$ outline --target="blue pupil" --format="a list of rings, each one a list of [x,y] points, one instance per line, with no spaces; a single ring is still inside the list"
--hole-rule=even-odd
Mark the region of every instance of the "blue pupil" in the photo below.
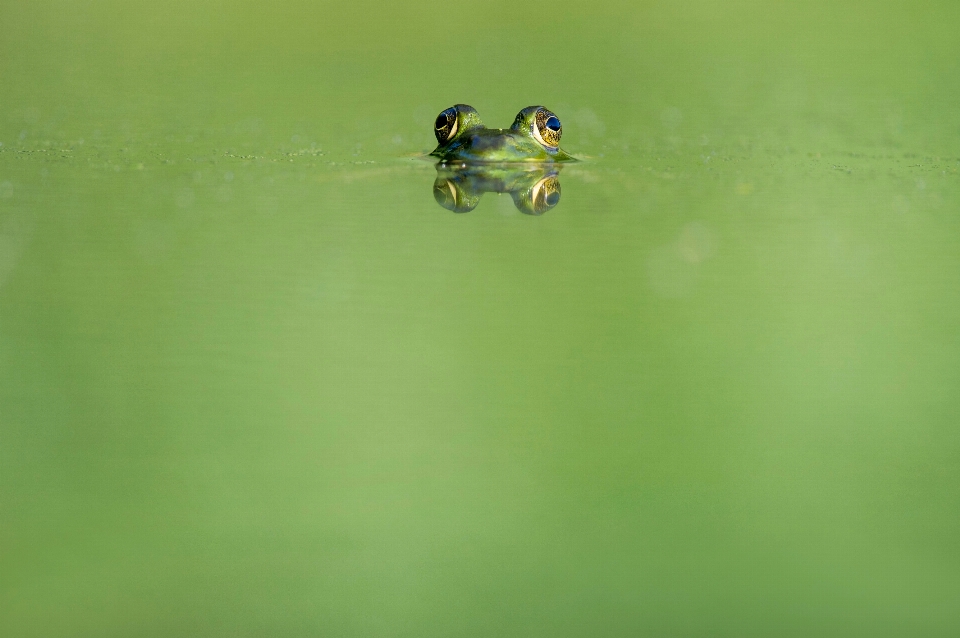
[[[553,131],[558,131],[561,127],[559,119],[555,116],[551,116],[546,120],[545,126],[549,129]]]

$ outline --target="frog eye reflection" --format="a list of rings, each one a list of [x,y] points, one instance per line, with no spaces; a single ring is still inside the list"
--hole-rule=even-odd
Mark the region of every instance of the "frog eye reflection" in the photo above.
[[[562,127],[559,118],[551,112],[545,109],[540,109],[536,114],[534,132],[535,137],[545,146],[554,148],[558,147],[562,132]]]
[[[476,208],[483,193],[472,193],[463,188],[453,179],[438,176],[434,183],[433,192],[435,199],[442,207],[457,213],[463,213],[468,212]]]
[[[456,134],[458,127],[457,109],[454,106],[445,110],[439,114],[435,122],[435,132],[438,142],[442,144],[452,139]]]
[[[538,182],[534,187],[532,193],[532,204],[533,214],[541,214],[554,207],[559,203],[561,195],[559,181],[555,175],[551,175]]]

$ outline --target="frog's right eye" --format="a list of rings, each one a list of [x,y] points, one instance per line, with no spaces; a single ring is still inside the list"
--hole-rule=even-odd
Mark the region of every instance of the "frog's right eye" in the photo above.
[[[450,107],[439,114],[435,122],[435,134],[438,142],[442,144],[450,140],[456,135],[458,128],[458,113],[456,107]]]
[[[546,146],[555,149],[558,147],[562,133],[562,129],[560,121],[555,114],[541,107],[536,113],[534,126],[532,127],[532,131],[537,140]]]

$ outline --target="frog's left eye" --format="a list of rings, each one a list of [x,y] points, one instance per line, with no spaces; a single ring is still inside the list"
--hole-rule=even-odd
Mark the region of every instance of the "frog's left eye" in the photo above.
[[[545,146],[553,148],[557,148],[562,134],[562,127],[559,118],[551,112],[541,107],[537,112],[535,118],[535,123],[533,129],[534,136]]]
[[[435,122],[435,134],[439,143],[442,144],[450,140],[456,135],[458,128],[458,113],[456,107],[450,107],[439,114]]]

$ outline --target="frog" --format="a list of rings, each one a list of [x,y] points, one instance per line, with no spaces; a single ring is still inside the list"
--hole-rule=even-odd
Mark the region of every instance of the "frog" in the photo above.
[[[475,209],[484,193],[508,194],[519,211],[528,215],[541,215],[556,206],[560,199],[560,187],[558,176],[563,164],[531,163],[525,164],[457,163],[447,164],[439,163],[436,168],[437,174],[433,188],[434,198],[440,206],[456,213],[466,213]]]
[[[466,104],[457,104],[442,111],[435,120],[434,130],[439,146],[429,155],[440,158],[441,163],[522,163],[532,162],[548,163],[577,161],[558,146],[563,130],[559,118],[544,106],[530,106],[522,109],[509,129],[495,129],[484,126],[476,109]]]

